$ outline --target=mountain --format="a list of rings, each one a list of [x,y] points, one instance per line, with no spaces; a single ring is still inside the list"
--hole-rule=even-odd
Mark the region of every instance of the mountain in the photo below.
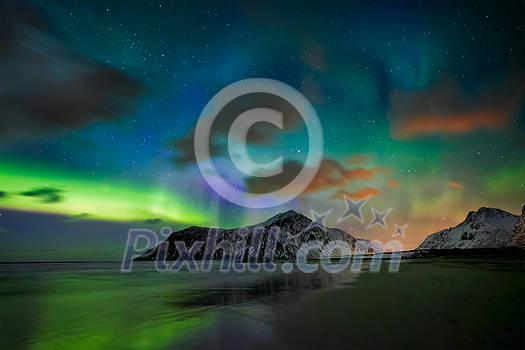
[[[496,208],[491,208],[481,207],[477,212],[473,211],[469,213],[464,221],[455,227],[443,230],[430,235],[415,249],[418,250],[449,249],[459,248],[461,249],[474,248],[499,248],[506,244],[511,238],[512,233],[518,219],[518,216]]]
[[[335,228],[322,228],[316,225],[306,230],[313,222],[309,218],[292,210],[278,214],[259,224],[246,227],[246,247],[250,247],[256,228],[262,228],[260,251],[259,249],[258,260],[262,260],[266,250],[271,227],[279,227],[280,229],[273,256],[273,260],[286,259],[295,259],[299,248],[304,242],[320,241],[323,245],[331,241],[340,240],[346,242],[351,249],[353,253],[359,252],[364,253],[383,252],[379,245],[363,239],[357,239],[343,230]],[[179,258],[179,253],[174,242],[179,241],[184,241],[188,249],[197,241],[206,241],[211,228],[194,226],[173,233],[165,240],[169,242],[166,256],[166,260],[175,260]],[[217,246],[226,241],[232,243],[234,249],[236,243],[240,242],[244,239],[239,233],[239,228],[233,229],[218,229],[216,238]],[[139,256],[136,260],[155,260],[160,245]],[[198,260],[202,259],[205,249],[205,245],[193,256]],[[220,249],[213,254],[213,259],[222,259],[224,249]],[[308,257],[314,258],[319,257],[319,252],[315,250],[310,250]],[[243,260],[247,260],[248,254],[247,248]]]
[[[518,220],[516,224],[512,235],[509,241],[506,245],[507,246],[525,246],[525,204],[522,209],[522,213]]]

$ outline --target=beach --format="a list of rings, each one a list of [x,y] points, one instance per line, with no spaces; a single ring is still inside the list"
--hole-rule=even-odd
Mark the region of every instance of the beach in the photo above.
[[[0,310],[2,327],[0,337],[2,349],[136,349],[203,349],[356,348],[524,348],[524,273],[523,254],[509,256],[434,257],[430,258],[402,259],[398,273],[388,273],[388,260],[384,261],[378,273],[368,272],[370,261],[365,258],[361,273],[351,272],[349,268],[337,274],[329,274],[320,267],[315,273],[303,273],[295,267],[292,273],[283,273],[280,265],[273,271],[219,273],[216,264],[210,273],[158,273],[149,262],[135,263],[132,273],[121,273],[117,263],[31,264],[1,264],[1,287]]]

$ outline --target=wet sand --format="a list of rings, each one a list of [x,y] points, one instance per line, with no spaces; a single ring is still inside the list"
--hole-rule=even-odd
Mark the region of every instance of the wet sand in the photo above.
[[[477,348],[482,349],[524,348],[525,325],[524,254],[507,255],[402,259],[399,273],[388,273],[389,259],[384,259],[379,273],[369,273],[370,257],[364,259],[362,272],[354,273],[348,268],[337,274],[330,274],[320,268],[316,273],[303,273],[295,267],[293,273],[285,274],[279,264],[275,272],[218,272],[218,263],[210,273],[158,273],[150,262],[137,263],[132,273],[122,274],[118,263],[46,264],[0,264],[0,349],[301,349]]]
[[[285,348],[412,348],[475,348],[484,349],[525,348],[525,320],[524,264],[523,255],[508,257],[442,258],[403,260],[399,273],[388,273],[385,267],[378,273],[365,273],[358,276],[357,282],[338,288],[320,291],[305,297],[294,305],[284,306],[279,309],[273,329]]]

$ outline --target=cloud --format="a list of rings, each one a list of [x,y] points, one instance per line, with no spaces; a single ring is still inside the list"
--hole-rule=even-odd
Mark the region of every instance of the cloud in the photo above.
[[[370,160],[374,159],[376,157],[372,154],[353,154],[353,155],[345,159],[344,162],[349,165],[361,164],[365,164]]]
[[[188,165],[196,163],[195,151],[194,146],[195,128],[192,128],[186,136],[181,137],[170,140],[166,142],[166,147],[175,150],[178,154],[172,158],[175,165],[179,168],[183,168]],[[215,142],[210,142],[209,146],[210,152],[211,158],[226,154],[227,149],[225,145],[218,144]]]
[[[144,221],[144,224],[152,225],[161,223],[162,221],[163,223],[163,220],[159,218],[156,218],[152,219],[148,219]]]
[[[465,93],[454,78],[446,77],[439,79],[426,89],[410,91],[391,91],[387,114],[391,124],[391,136],[396,139],[411,140],[418,136],[423,136],[441,134],[464,133],[480,128],[496,128],[507,124],[509,120],[517,114],[523,100],[523,75],[517,74],[521,79],[517,78],[509,79],[501,83],[483,89],[475,95]]]
[[[324,93],[321,85],[312,74],[305,74],[302,79],[301,93],[305,96],[310,103],[314,105],[322,105],[326,103],[326,97]]]
[[[93,219],[95,216],[91,214],[87,213],[83,213],[76,215],[72,215],[67,218],[68,219],[62,220],[65,222],[77,222],[77,221]]]
[[[303,43],[303,48],[301,56],[301,60],[314,71],[325,74],[330,71],[330,66],[328,58],[329,56],[328,51],[328,47],[316,40],[308,40]]]
[[[0,69],[2,78],[0,132],[2,142],[23,137],[46,137],[60,135],[68,131],[82,129],[92,124],[105,121],[112,121],[135,112],[138,99],[145,91],[144,85],[123,73],[74,50],[55,35],[49,22],[45,19],[36,6],[28,3],[11,2],[2,4],[1,21],[1,37],[0,58],[2,62]]]
[[[370,169],[360,168],[354,168],[348,169],[342,164],[336,160],[331,158],[324,158],[322,161],[318,171],[314,178],[302,193],[305,194],[318,192],[328,190],[336,190],[336,194],[329,198],[342,198],[342,194],[346,194],[350,197],[360,196],[366,194],[363,198],[373,195],[379,194],[379,191],[374,189],[367,189],[354,193],[347,192],[346,188],[357,180],[370,180],[374,178],[376,174],[383,172],[387,168],[379,167],[375,167]],[[283,164],[283,172],[270,177],[249,177],[245,179],[245,183],[246,191],[255,194],[266,193],[276,191],[280,189],[288,184],[297,177],[303,166],[303,164],[297,161],[288,161]]]
[[[471,131],[476,128],[482,127],[493,128],[506,124],[508,116],[506,112],[502,109],[494,109],[490,110],[475,110],[462,113],[451,114],[444,118],[434,114],[422,115],[411,119],[403,120],[398,124],[396,133],[400,135],[433,134],[454,133]]]
[[[245,180],[245,190],[250,193],[257,194],[266,193],[276,191],[287,185],[297,177],[303,166],[301,162],[293,160],[295,161],[285,161],[283,164],[283,171],[275,175],[268,177],[247,177]]]
[[[457,183],[450,181],[449,184],[451,187],[458,188],[462,188],[463,186]]]
[[[391,179],[388,179],[387,182],[387,186],[390,187],[397,187],[399,184],[399,182]]]
[[[359,168],[351,169],[347,169],[339,162],[334,159],[328,158],[324,158],[318,171],[312,182],[309,185],[304,192],[309,193],[321,191],[334,188],[344,188],[355,180],[364,180],[371,179],[382,170],[379,166],[371,169]]]
[[[370,197],[376,195],[380,195],[380,191],[376,189],[370,188],[366,188],[353,193],[343,190],[339,190],[329,197],[331,199],[341,199],[345,196],[353,200],[358,200]]]
[[[64,191],[63,190],[52,188],[47,187],[45,188],[41,188],[30,191],[22,192],[21,195],[31,197],[35,197],[40,199],[45,203],[57,203],[62,201],[64,199],[58,194]]]
[[[275,95],[264,93],[248,93],[237,98],[226,104],[217,115],[211,127],[209,144],[211,157],[223,156],[227,155],[227,149],[225,140],[229,134],[232,123],[243,113],[254,108],[269,108],[283,113],[283,129],[279,129],[276,125],[262,122],[256,123],[249,129],[246,140],[248,145],[256,146],[261,145],[271,145],[280,140],[280,134],[293,133],[301,132],[304,123],[301,116],[295,108],[287,101]],[[176,166],[182,167],[196,163],[194,146],[195,126],[188,131],[187,135],[170,140],[165,145],[178,153],[173,159]]]

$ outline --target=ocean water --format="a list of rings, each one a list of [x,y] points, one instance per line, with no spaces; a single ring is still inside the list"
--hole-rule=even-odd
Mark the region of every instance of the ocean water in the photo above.
[[[187,271],[159,274],[150,262],[135,262],[131,273],[120,273],[120,263],[70,263],[0,264],[0,348],[5,349],[197,349],[356,348],[517,348],[522,347],[524,335],[524,266],[521,258],[501,259],[484,258],[402,260],[399,273],[388,273],[388,263],[384,262],[379,273],[368,272],[369,262],[364,262],[362,272],[354,274],[348,269],[334,275],[320,268],[314,273],[302,273],[296,267],[292,273],[284,273],[279,264],[275,272],[258,271],[220,273],[216,264],[209,273],[191,273]]]

